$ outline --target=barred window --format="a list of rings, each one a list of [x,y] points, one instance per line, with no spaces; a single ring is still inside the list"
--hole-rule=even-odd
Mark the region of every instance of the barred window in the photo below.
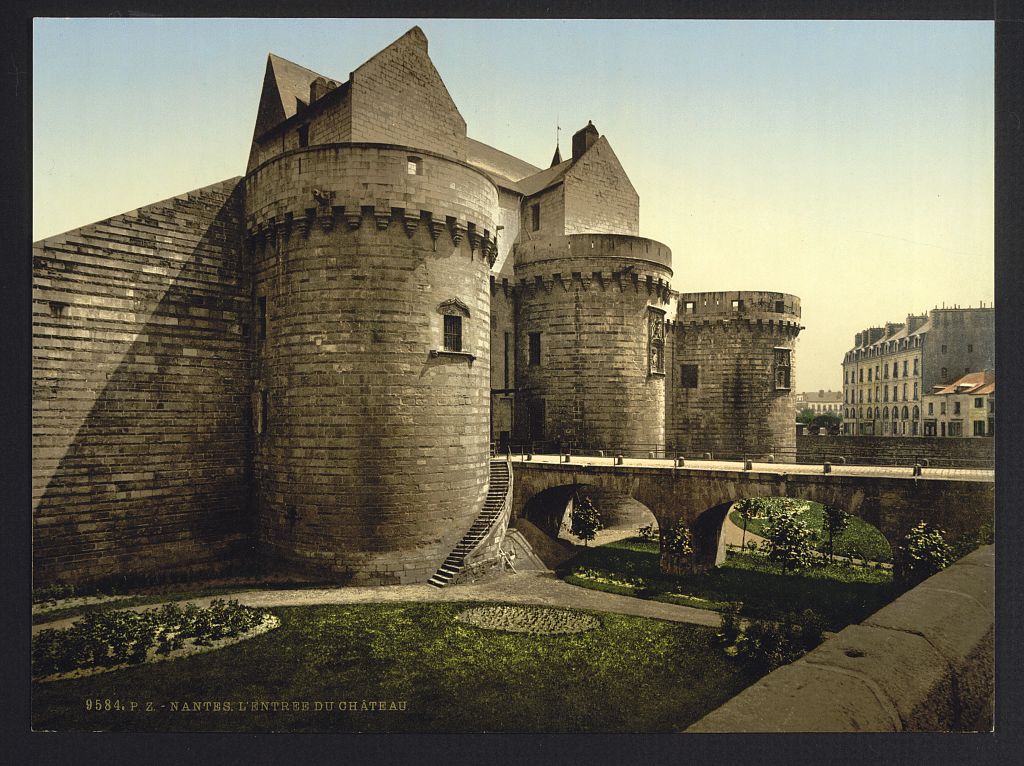
[[[462,352],[462,316],[444,315],[444,351]]]
[[[791,382],[791,350],[787,348],[774,348],[774,380],[776,390],[789,390]]]

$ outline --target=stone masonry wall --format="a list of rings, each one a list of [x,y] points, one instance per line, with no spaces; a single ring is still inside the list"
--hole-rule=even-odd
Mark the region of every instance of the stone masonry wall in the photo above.
[[[668,372],[672,375],[666,420],[667,449],[689,455],[706,452],[723,457],[756,457],[774,453],[777,459],[795,455],[795,409],[792,393],[797,388],[795,339],[800,329],[799,298],[781,293],[753,292],[680,294],[678,320],[672,328]],[[790,348],[790,388],[776,389],[774,348]],[[697,387],[683,386],[683,365],[697,366]],[[743,302],[735,309],[732,305],[734,300]]]
[[[923,382],[923,394],[929,394],[933,385],[951,383],[969,372],[978,372],[988,368],[995,368],[995,309],[978,309],[934,309],[930,312],[931,328],[926,335],[922,352]],[[947,372],[943,378],[943,368]]]
[[[994,467],[995,453],[994,439],[942,437],[885,437],[796,435],[797,462],[818,463],[828,460],[835,462],[840,456],[853,463],[900,465],[910,465],[926,460],[933,466],[950,466],[990,468]]]
[[[565,234],[601,233],[639,235],[639,196],[633,187],[606,138],[602,137],[573,164],[566,174],[564,181],[565,213]]]
[[[423,152],[422,175],[408,175],[405,148],[370,145],[314,147],[277,158],[246,178],[248,218],[254,246],[256,295],[267,303],[266,338],[258,344],[255,391],[266,398],[266,428],[255,438],[260,543],[268,553],[308,569],[333,573],[346,582],[386,584],[425,581],[466,532],[480,511],[487,487],[490,354],[489,273],[496,246],[493,233],[498,194],[486,176],[463,164]],[[462,316],[462,354],[436,354],[444,348],[444,313]],[[334,197],[321,206],[312,190]]]
[[[520,241],[528,242],[546,238],[560,236],[565,233],[565,203],[564,188],[562,184],[558,184],[524,200],[521,209],[522,213],[520,225]],[[534,230],[532,226],[532,209],[533,205],[539,205],[540,215],[540,226],[538,230]]]
[[[427,54],[427,39],[419,27],[415,27],[353,72],[351,79],[352,117],[352,141],[402,144],[417,147],[462,160],[466,159],[466,124]]]
[[[242,203],[236,178],[37,242],[33,246],[33,529],[35,585],[161,575],[218,568],[235,560],[249,548],[251,524],[249,486],[250,275],[243,254]]]
[[[857,625],[851,625],[797,661],[777,669],[691,726],[688,732],[992,731],[994,700],[994,608],[995,564],[994,546],[985,546],[917,586]]]
[[[531,411],[544,403],[544,441],[557,441],[586,448],[660,450],[664,444],[664,375],[650,373],[648,354],[648,306],[664,309],[668,302],[671,254],[667,247],[651,240],[615,235],[574,235],[518,245],[515,254],[520,306],[517,327],[517,381],[524,393],[517,403],[518,437],[523,441]],[[529,364],[529,334],[540,332],[541,364]]]

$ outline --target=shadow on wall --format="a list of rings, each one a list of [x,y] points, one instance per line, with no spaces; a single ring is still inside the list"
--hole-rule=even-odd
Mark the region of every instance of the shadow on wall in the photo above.
[[[34,249],[34,282],[39,295],[54,299],[37,306],[34,321],[33,470],[35,480],[33,530],[35,584],[130,579],[222,567],[249,549],[252,529],[249,318],[251,296],[242,233],[243,214],[237,178],[37,243]]]

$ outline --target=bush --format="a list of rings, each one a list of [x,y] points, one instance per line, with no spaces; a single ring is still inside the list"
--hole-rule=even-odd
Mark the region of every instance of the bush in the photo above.
[[[655,531],[653,525],[649,524],[638,528],[638,536],[645,541],[653,541],[655,538]]]
[[[197,645],[208,645],[214,640],[241,634],[260,624],[265,615],[255,609],[239,605],[237,601],[215,599],[207,609],[188,603],[183,610],[174,604],[166,604],[158,608],[140,611],[116,610],[91,612],[65,630],[42,630],[32,640],[32,670],[34,676],[44,676],[81,669],[143,663],[154,646],[157,654],[165,655],[183,646],[183,639],[192,638]]]
[[[814,559],[811,535],[806,523],[800,520],[792,510],[784,510],[775,514],[764,530],[769,560],[781,564],[785,571],[801,569],[811,565]]]
[[[911,586],[924,580],[949,565],[954,559],[954,550],[945,540],[944,530],[930,527],[922,520],[906,534],[900,545],[900,577],[906,586]]]
[[[765,620],[755,620],[750,622],[745,629],[739,629],[738,612],[723,616],[722,629],[718,635],[725,646],[726,653],[735,656],[754,671],[763,674],[794,661],[818,645],[822,640],[824,629],[824,620],[812,610],[806,609],[799,616],[789,613],[781,623]]]

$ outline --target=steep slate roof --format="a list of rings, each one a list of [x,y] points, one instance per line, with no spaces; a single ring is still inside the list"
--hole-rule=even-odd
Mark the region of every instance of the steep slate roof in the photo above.
[[[254,135],[259,136],[297,113],[299,102],[308,107],[311,82],[323,75],[303,67],[270,52],[268,56],[267,64]],[[338,82],[323,77],[333,84]]]
[[[516,157],[467,136],[466,142],[467,156],[468,163],[484,171],[501,186],[520,192],[517,182],[524,178],[538,173],[540,169]]]
[[[567,172],[573,164],[573,160],[570,159],[523,179],[519,183],[519,190],[526,196],[534,195],[562,181]]]

